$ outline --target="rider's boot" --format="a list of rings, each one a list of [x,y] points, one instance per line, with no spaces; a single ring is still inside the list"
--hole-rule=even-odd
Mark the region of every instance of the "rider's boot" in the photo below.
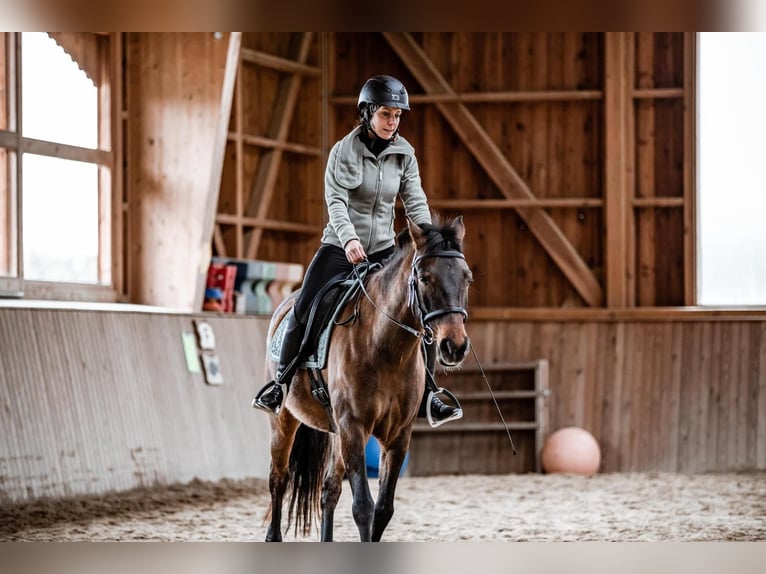
[[[419,411],[418,416],[427,418],[432,427],[437,427],[450,421],[462,418],[463,414],[462,409],[452,394],[447,391],[438,388],[433,377],[436,356],[435,345],[425,345],[426,377],[425,388]],[[443,392],[456,401],[456,406],[445,404],[437,395],[438,392]]]
[[[252,401],[252,406],[273,414],[278,414],[300,361],[298,356],[305,329],[304,325],[297,319],[294,310],[291,310],[288,318],[281,347],[276,377],[267,383],[258,393]]]

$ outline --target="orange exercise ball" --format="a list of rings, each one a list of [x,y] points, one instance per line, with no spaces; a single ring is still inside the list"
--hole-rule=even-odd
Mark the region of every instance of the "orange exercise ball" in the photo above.
[[[589,476],[598,472],[601,460],[601,456],[599,444],[590,432],[578,427],[566,427],[553,432],[545,441],[541,456],[542,468],[548,473],[563,473],[583,475]]]

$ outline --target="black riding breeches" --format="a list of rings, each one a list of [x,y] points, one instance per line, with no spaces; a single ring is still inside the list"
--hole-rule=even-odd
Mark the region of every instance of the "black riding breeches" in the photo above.
[[[303,282],[294,307],[294,312],[301,323],[305,324],[308,319],[314,297],[329,281],[336,277],[344,277],[351,273],[354,267],[347,259],[344,249],[333,245],[322,244],[315,254],[305,273]],[[380,263],[391,255],[394,250],[393,246],[382,251],[377,252],[368,256],[369,261],[373,263]]]

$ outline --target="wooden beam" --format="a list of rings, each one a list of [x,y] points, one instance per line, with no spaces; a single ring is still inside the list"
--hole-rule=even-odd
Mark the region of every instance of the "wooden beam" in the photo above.
[[[604,201],[599,198],[540,198],[538,199],[429,199],[429,205],[434,208],[447,209],[472,209],[476,210],[487,209],[515,209],[521,207],[548,208],[598,208],[604,206]]]
[[[633,92],[633,97],[637,99],[679,99],[683,98],[685,94],[683,88],[644,88],[642,89],[635,89]]]
[[[283,153],[282,149],[278,147],[263,155],[258,167],[258,172],[253,184],[246,215],[260,219],[264,219],[270,206]],[[273,139],[282,144],[286,142],[289,128],[297,101],[302,80],[302,76],[297,72],[282,81],[276,97],[276,103],[269,130],[269,135],[273,135]],[[304,32],[301,41],[297,60],[299,64],[304,65],[308,58],[313,38],[313,32]],[[249,259],[255,259],[262,235],[262,229],[256,228],[251,232],[245,256]]]
[[[229,141],[235,141],[240,138],[243,143],[250,145],[273,149],[277,149],[294,153],[317,157],[321,157],[321,150],[317,147],[283,141],[279,141],[272,138],[248,134],[229,133]]]
[[[224,69],[218,110],[215,122],[215,139],[213,143],[213,154],[207,187],[206,206],[204,212],[204,218],[202,240],[199,251],[200,257],[193,305],[193,309],[199,312],[202,308],[208,268],[211,256],[211,244],[214,238],[215,230],[215,215],[218,203],[225,155],[226,139],[230,119],[241,47],[241,32],[230,32],[228,38],[228,44]]]
[[[297,62],[289,59],[283,58],[270,54],[251,49],[242,48],[242,60],[246,62],[255,64],[279,71],[294,74],[300,74],[318,77],[320,73],[320,68],[306,65],[304,60]]]
[[[23,137],[19,138],[15,132],[0,130],[0,147],[15,149],[20,146],[22,153],[28,153],[76,161],[83,161],[98,164],[110,168],[112,161],[112,153],[108,151],[81,147],[72,145]]]
[[[625,116],[626,132],[625,181],[627,198],[635,199],[637,185],[636,164],[637,145],[636,126],[636,108],[639,102],[634,97],[629,105],[629,113]],[[626,306],[633,308],[636,304],[638,279],[637,275],[636,234],[636,210],[628,210],[626,214],[626,244],[625,253],[626,259],[624,266],[627,271],[626,283],[627,297]],[[635,94],[637,85],[636,74],[636,32],[628,32],[626,39],[626,52],[625,56],[626,76],[629,80],[627,90],[630,95]]]
[[[99,251],[100,278],[106,278],[108,272],[114,289],[121,296],[124,292],[124,215],[123,208],[124,190],[124,151],[123,123],[120,112],[124,109],[123,102],[123,75],[122,32],[111,32],[107,37],[99,36],[99,41],[103,43],[105,48],[101,54],[101,75],[102,83],[99,95],[100,113],[109,119],[99,123],[99,148],[112,150],[113,162],[109,169],[99,168],[99,211],[104,220],[100,224],[104,233],[100,233],[101,244]]]
[[[696,177],[697,163],[696,150],[697,116],[696,99],[697,85],[696,81],[697,59],[697,33],[687,31],[684,35],[684,185],[684,269],[685,273],[684,284],[684,301],[686,305],[697,305],[697,299],[697,197],[696,192],[697,186]]]
[[[234,98],[235,130],[236,130],[235,139],[235,214],[243,214],[245,200],[244,153],[244,146],[243,137],[244,125],[243,76],[243,63],[241,57],[237,67],[237,77],[240,80],[236,82]],[[238,223],[235,227],[234,256],[240,259],[244,257],[244,245],[243,228]]]
[[[633,139],[635,147],[635,180],[631,190],[631,199],[656,196],[658,186],[657,161],[660,154],[656,148],[662,144],[658,141],[655,125],[657,114],[657,107],[653,100],[642,101],[634,100],[634,113],[631,117],[637,118]],[[633,304],[646,306],[655,304],[657,297],[657,275],[658,255],[657,212],[653,209],[649,209],[639,215],[634,213],[632,219],[636,239],[632,253],[635,258],[632,268],[634,271]],[[656,55],[655,32],[636,32],[631,34],[632,40],[630,45],[636,53],[629,63],[635,66],[632,76],[634,83],[633,89],[651,89],[657,82]]]
[[[413,94],[409,96],[409,102],[416,103],[458,102],[467,103],[521,103],[571,101],[602,100],[603,92],[599,90],[560,90],[544,91],[536,90],[532,91],[459,92],[431,94]],[[358,96],[339,96],[332,98],[332,103],[336,105],[343,105],[356,104]]]
[[[221,230],[220,226],[217,222],[214,227],[213,242],[216,249],[216,253],[218,257],[226,257],[228,256],[225,244]]]
[[[636,197],[631,200],[632,206],[639,208],[677,207],[683,207],[685,203],[684,197],[646,197],[640,198]]]
[[[535,199],[535,195],[511,165],[471,112],[461,102],[445,101],[434,104],[497,186],[508,199]],[[589,306],[600,306],[603,301],[601,286],[590,269],[547,212],[538,208],[517,208],[517,212],[547,252]],[[418,45],[409,33],[384,32],[383,35],[427,93],[455,95],[452,88]]]
[[[291,222],[280,221],[263,218],[256,218],[244,216],[239,216],[227,214],[216,214],[216,222],[220,224],[237,225],[244,227],[249,227],[299,233],[310,235],[319,235],[323,232],[323,227],[314,225]]]
[[[632,80],[628,58],[627,44],[629,39],[626,33],[612,32],[605,34],[605,177],[606,181],[605,192],[605,229],[606,307],[626,307],[628,303],[628,279],[631,269],[626,267],[628,260],[628,219],[631,206],[632,190],[628,179],[629,151],[632,147],[628,130],[628,122],[633,110],[631,94]]]
[[[698,321],[732,322],[766,322],[766,311],[762,306],[742,307],[636,307],[607,309],[573,308],[470,307],[469,315],[471,323],[482,321],[491,321],[521,323],[542,321],[547,322],[611,322],[618,323],[627,321],[684,323]]]

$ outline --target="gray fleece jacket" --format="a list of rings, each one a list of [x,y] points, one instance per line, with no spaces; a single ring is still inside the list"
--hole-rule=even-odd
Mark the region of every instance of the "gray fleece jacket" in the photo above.
[[[322,242],[343,247],[352,239],[358,239],[369,255],[393,246],[395,238],[394,225],[396,196],[400,195],[407,216],[416,224],[431,223],[431,217],[425,192],[422,187],[414,149],[401,135],[376,158],[358,137],[363,128],[359,126],[334,145],[330,153],[325,174],[325,199],[329,214],[329,221],[324,231]]]

